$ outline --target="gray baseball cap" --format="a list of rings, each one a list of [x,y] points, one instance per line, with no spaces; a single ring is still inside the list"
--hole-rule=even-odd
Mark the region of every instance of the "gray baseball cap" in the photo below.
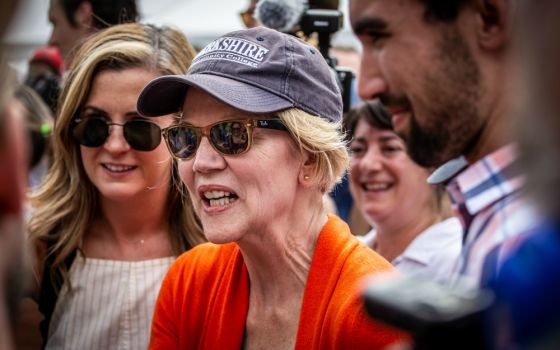
[[[334,72],[328,65],[318,50],[296,37],[263,27],[228,33],[206,46],[195,58],[186,75],[170,75],[157,78],[150,82],[141,92],[137,104],[137,110],[142,115],[151,117],[164,115],[177,112],[182,109],[189,85],[198,88],[230,106],[249,113],[269,113],[295,107],[314,115],[322,117],[330,121],[340,121],[343,112],[342,99]]]

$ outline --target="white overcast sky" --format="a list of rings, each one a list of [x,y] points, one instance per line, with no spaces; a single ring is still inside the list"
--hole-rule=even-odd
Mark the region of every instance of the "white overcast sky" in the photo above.
[[[141,21],[149,23],[171,25],[178,27],[195,43],[203,42],[233,30],[242,29],[242,24],[237,14],[246,7],[248,0],[138,0],[141,17]],[[20,0],[18,12],[12,21],[11,27],[3,41],[11,44],[40,45],[47,42],[51,28],[47,18],[48,4],[49,0]],[[341,8],[345,10],[347,1],[341,0]]]

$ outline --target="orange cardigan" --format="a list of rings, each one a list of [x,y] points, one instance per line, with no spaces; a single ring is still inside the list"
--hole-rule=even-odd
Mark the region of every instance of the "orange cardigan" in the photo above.
[[[207,243],[196,247],[178,258],[169,271],[162,284],[153,319],[150,349],[241,349],[243,341],[249,296],[249,278],[242,256],[237,245],[233,243],[221,245]],[[295,349],[380,349],[404,338],[401,333],[368,319],[364,311],[357,284],[365,276],[393,269],[388,262],[354,238],[346,224],[336,216],[329,216],[329,220],[320,233],[310,269],[303,300]]]

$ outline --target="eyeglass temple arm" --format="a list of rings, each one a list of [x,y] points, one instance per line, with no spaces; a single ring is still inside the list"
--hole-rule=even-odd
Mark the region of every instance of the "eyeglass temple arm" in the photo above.
[[[256,120],[256,124],[255,126],[259,128],[273,129],[285,131],[289,131],[288,130],[281,120],[277,119],[268,119],[266,120]]]

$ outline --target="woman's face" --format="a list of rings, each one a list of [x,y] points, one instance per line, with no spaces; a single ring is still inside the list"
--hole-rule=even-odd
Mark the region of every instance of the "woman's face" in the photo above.
[[[188,160],[179,161],[179,170],[182,181],[186,184],[196,211],[204,228],[204,232],[208,240],[215,243],[237,242],[249,235],[257,235],[268,227],[289,217],[298,189],[298,176],[302,163],[302,158],[288,132],[268,129],[254,128],[252,144],[248,152],[233,156],[222,155],[213,148],[206,137],[203,137],[194,157]],[[228,106],[198,89],[191,87],[188,92],[183,113],[183,120],[194,126],[203,127],[221,121],[236,119],[258,118]]]
[[[80,150],[84,168],[87,175],[99,192],[102,198],[113,200],[126,200],[142,194],[167,193],[171,179],[171,158],[163,141],[152,151],[137,151],[130,146],[124,137],[122,126],[112,125],[110,129],[110,133],[104,144],[98,147],[88,147],[81,145]],[[123,124],[128,121],[135,119],[146,119],[139,116],[136,110],[136,104],[139,93],[146,84],[161,74],[142,68],[131,68],[123,70],[104,70],[97,74],[93,80],[90,93],[83,106],[82,118],[102,118],[113,123]],[[172,123],[171,117],[148,119],[164,127]]]
[[[350,169],[350,188],[355,202],[368,222],[373,225],[382,225],[393,222],[405,222],[422,214],[425,206],[429,205],[433,191],[426,181],[430,171],[417,165],[408,157],[403,140],[390,130],[378,129],[370,125],[362,118],[358,122],[355,131],[353,140],[350,145],[351,152]]]

